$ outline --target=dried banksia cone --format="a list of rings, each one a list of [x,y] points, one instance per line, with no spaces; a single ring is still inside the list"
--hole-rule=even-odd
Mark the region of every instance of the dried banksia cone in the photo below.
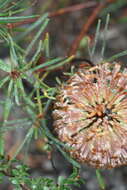
[[[72,156],[80,162],[85,163],[96,168],[112,168],[127,164],[127,72],[126,68],[122,73],[120,70],[120,64],[104,63],[106,64],[99,65],[86,70],[84,69],[80,69],[68,80],[66,84],[62,86],[56,98],[56,101],[54,105],[53,117],[54,119],[54,127],[57,134],[60,140],[70,146],[72,148],[68,149],[68,150]]]

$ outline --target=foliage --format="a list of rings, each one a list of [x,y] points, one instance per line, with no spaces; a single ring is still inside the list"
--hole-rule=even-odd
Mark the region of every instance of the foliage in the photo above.
[[[53,179],[49,178],[37,177],[31,177],[29,173],[29,167],[20,162],[16,160],[13,160],[10,167],[9,165],[7,169],[7,163],[4,163],[0,169],[0,179],[2,182],[4,175],[8,176],[9,180],[13,185],[14,186],[14,190],[30,189],[37,190],[59,190],[70,190],[72,189],[71,186],[80,186],[81,183],[85,183],[84,182],[81,178],[80,180],[78,169],[76,168],[73,169],[73,173],[67,178],[60,176],[59,175],[58,180],[56,184]]]
[[[3,45],[8,47],[10,52],[10,59],[11,59],[9,63],[1,59],[0,62],[0,69],[5,73],[3,78],[0,79],[0,88],[6,88],[5,97],[1,102],[3,109],[3,120],[1,123],[1,129],[0,127],[1,135],[0,145],[1,159],[0,169],[1,183],[2,183],[4,175],[5,176],[9,177],[9,180],[14,187],[15,190],[26,189],[40,189],[49,190],[47,189],[65,190],[72,189],[68,186],[71,184],[78,186],[81,180],[77,178],[78,174],[78,170],[75,168],[71,176],[66,179],[61,176],[58,179],[58,184],[55,184],[53,180],[51,179],[41,177],[35,178],[31,178],[28,171],[28,167],[19,161],[14,160],[23,148],[25,144],[31,140],[32,138],[36,139],[42,136],[42,138],[50,138],[51,140],[50,144],[57,143],[58,148],[62,151],[61,144],[49,131],[45,125],[43,129],[41,120],[43,119],[43,116],[47,111],[51,101],[54,99],[55,88],[47,85],[44,81],[47,74],[54,69],[63,65],[70,61],[73,57],[69,57],[50,58],[49,45],[49,37],[47,33],[43,40],[39,39],[45,29],[49,21],[48,17],[48,13],[43,15],[26,30],[17,36],[15,36],[15,32],[13,30],[13,37],[8,27],[7,29],[6,24],[16,23],[22,21],[26,19],[36,18],[36,15],[28,16],[11,16],[20,11],[13,11],[21,4],[17,3],[12,6],[8,6],[12,1],[5,1],[7,2],[0,1],[0,8],[6,8],[6,16],[4,11],[2,11],[0,19],[0,23],[6,26],[0,28],[0,37],[3,41]],[[7,131],[10,131],[15,129],[24,128],[24,126],[27,131],[26,135],[24,139],[11,157],[8,155],[5,156],[4,144],[4,136]],[[32,40],[28,45],[25,51],[22,47],[19,46],[17,42],[22,39],[26,36],[38,27],[40,27]],[[25,110],[27,117],[25,118],[20,118],[13,120],[9,120],[11,111],[16,105],[21,109]],[[25,82],[32,86],[32,90],[28,95],[24,87]],[[46,60],[40,64],[38,64],[38,60],[43,52],[45,54]],[[31,50],[37,43],[39,44],[33,55],[31,57]],[[45,73],[45,76],[39,77],[39,69],[43,69]],[[24,7],[20,10],[23,11]],[[34,101],[32,100],[34,95]],[[49,101],[45,101],[46,98]]]
[[[80,164],[71,158],[64,150],[65,147],[70,148],[65,144],[61,142],[53,135],[48,126],[49,119],[48,112],[53,100],[55,100],[55,95],[57,91],[57,82],[61,83],[58,77],[55,78],[55,85],[50,85],[47,83],[49,75],[64,67],[76,56],[72,55],[70,56],[52,57],[51,55],[49,34],[46,30],[50,21],[51,16],[48,12],[40,14],[29,14],[30,8],[34,5],[35,1],[21,0],[17,1],[11,0],[0,0],[0,41],[2,49],[6,50],[9,58],[7,59],[0,59],[0,88],[4,96],[0,99],[0,104],[2,111],[0,130],[0,183],[4,183],[4,178],[7,177],[15,190],[21,190],[19,189],[29,190],[33,189],[38,190],[69,190],[73,188],[72,184],[78,188],[83,181],[79,176]],[[42,149],[49,153],[52,151],[52,147],[55,146],[73,167],[73,172],[69,177],[65,178],[63,176],[59,176],[56,184],[53,179],[41,177],[31,177],[30,168],[22,163],[18,157],[24,151],[27,146],[29,147],[31,141],[35,141],[40,138],[46,141]],[[11,154],[6,151],[6,134],[20,129],[25,131],[24,137],[20,143]],[[117,0],[117,4],[113,3],[103,10],[100,15],[103,20],[103,15],[107,15],[108,7],[111,12],[113,12],[126,4],[126,1]],[[92,60],[95,53],[100,31],[101,21],[99,19],[97,26],[93,48],[88,47],[91,60]],[[12,117],[12,112],[14,112],[15,108],[21,110],[26,117]],[[104,190],[105,184],[99,171],[96,172],[100,187]],[[127,54],[126,50],[107,59],[112,61],[122,56]],[[104,58],[105,42],[105,37],[104,35],[101,53],[103,59]],[[108,30],[109,18],[108,14],[106,21],[104,34]],[[58,7],[63,7],[69,3],[63,1]],[[52,1],[48,1],[45,5],[44,10],[45,10]],[[24,28],[24,24],[28,24],[28,26]],[[66,75],[71,75],[71,73],[66,73]]]

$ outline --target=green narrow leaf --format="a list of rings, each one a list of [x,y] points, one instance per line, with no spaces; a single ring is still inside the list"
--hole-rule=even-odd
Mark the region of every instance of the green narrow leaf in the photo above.
[[[64,176],[59,176],[58,179],[58,183],[59,185],[63,185],[65,178]]]
[[[127,54],[127,50],[126,50],[124,51],[123,51],[115,55],[114,55],[106,60],[106,61],[111,62],[123,56],[126,56]]]
[[[10,15],[11,13],[11,17],[12,16],[16,14],[24,12],[26,9],[27,8],[23,8],[13,11],[11,11]]]
[[[50,34],[46,33],[46,37],[45,37],[43,46],[45,54],[46,54],[46,58],[49,58],[50,57],[49,50],[49,35]]]
[[[23,4],[24,0],[19,0],[13,4],[11,5],[13,6],[10,6],[3,10],[5,12],[7,12],[12,9],[20,8],[22,5],[20,4]],[[25,0],[26,3],[28,0]],[[27,7],[26,7],[24,8],[29,8]],[[14,0],[12,0],[12,1],[13,1]],[[23,5],[23,7],[24,7],[24,6]]]
[[[31,120],[35,121],[36,115],[34,111],[29,108],[31,107],[27,106],[26,109],[27,113],[28,113]]]
[[[42,128],[43,130],[41,131],[45,131],[45,133],[50,140],[51,138],[51,142],[52,140],[54,145],[55,144],[58,149],[69,162],[74,166],[78,168],[79,168],[81,167],[79,163],[74,160],[65,152],[64,152],[60,146],[62,146],[66,148],[71,148],[69,147],[65,144],[61,142],[52,135],[46,125],[46,120],[44,119],[42,119]],[[48,100],[46,105],[44,109],[44,113],[47,113],[48,108],[52,100]],[[52,94],[53,95],[55,94],[56,90],[53,89]]]
[[[0,28],[0,34],[1,38],[7,42],[9,42],[8,38],[7,37],[7,30],[4,28]]]
[[[10,43],[10,48],[11,62],[11,70],[13,70],[18,64],[18,57],[16,53],[15,46],[15,44],[11,36],[9,34],[8,36]]]
[[[32,63],[35,64],[36,63],[36,59],[37,61],[39,56],[40,56],[42,49],[42,40],[40,40],[39,43],[37,50],[33,56],[30,61],[31,65]]]
[[[3,112],[3,118],[4,122],[7,121],[10,114],[11,109],[12,107],[12,103],[10,98],[7,98],[4,105]]]
[[[13,87],[13,80],[12,78],[9,82],[8,89],[8,97],[10,97]]]
[[[11,69],[10,65],[4,62],[4,61],[0,59],[0,69],[6,72],[10,72],[11,70]]]
[[[5,78],[1,79],[0,80],[0,88],[2,88],[5,83],[10,79],[10,76],[6,76]]]
[[[44,113],[47,113],[49,107],[52,101],[52,99],[48,99],[48,100],[44,108]],[[52,90],[51,96],[53,96],[53,98],[56,93],[56,89],[55,88],[53,89]]]
[[[0,134],[0,156],[4,156],[4,143],[5,139],[4,141],[4,135],[2,134]]]
[[[94,43],[93,47],[91,51],[91,59],[94,54],[96,49],[96,48],[99,37],[100,33],[101,20],[99,18],[98,22],[95,35]]]
[[[21,48],[18,44],[16,44],[13,40],[14,46],[17,50],[23,54],[25,54],[25,49]]]
[[[14,0],[2,0],[4,1],[0,1],[0,9],[7,5],[9,3],[13,1]]]
[[[97,168],[96,173],[97,178],[100,188],[103,190],[105,190],[106,186],[103,178],[99,170]]]
[[[34,128],[34,134],[33,135],[35,140],[37,140],[39,135],[39,131],[38,128]]]
[[[42,123],[42,132],[44,132],[48,138],[52,140],[53,143],[58,144],[58,145],[63,147],[67,149],[70,149],[70,147],[64,143],[60,141],[56,138],[55,138],[47,127],[46,124],[46,122],[43,118]]]
[[[65,60],[60,62],[61,63],[51,66],[50,66],[47,68],[46,69],[47,71],[52,70],[58,68],[71,61],[74,57],[73,55],[68,58],[65,58]]]
[[[18,105],[20,105],[19,100],[19,92],[18,91],[17,80],[14,84],[14,91],[15,103]]]
[[[30,16],[22,16],[16,17],[18,16],[14,17],[16,16],[10,17],[0,17],[0,24],[4,24],[17,22],[25,20],[32,18],[35,18],[39,16],[37,15],[34,15]]]
[[[3,17],[8,16],[8,13],[0,13],[0,17]]]
[[[24,118],[22,119],[10,120],[6,121],[6,125],[15,125],[20,124],[25,122],[29,122],[30,120],[28,118]]]
[[[106,36],[108,29],[109,22],[110,18],[110,14],[108,14],[106,18],[106,22],[105,27],[103,34],[103,40],[101,52],[101,56],[103,59],[104,55],[104,54],[106,46]]]
[[[31,142],[33,138],[34,134],[34,131],[33,134],[27,141],[24,148],[24,157],[23,161],[26,163],[29,158],[27,157],[29,157],[28,153],[30,148]]]
[[[38,32],[37,33],[27,48],[26,52],[26,56],[27,56],[33,47],[36,42],[39,38],[46,27],[48,25],[49,19],[46,19],[45,21]]]
[[[41,102],[40,91],[40,85],[39,81],[36,81],[35,85],[36,87],[36,96],[38,109],[39,113],[42,114],[43,113],[42,100]]]
[[[16,157],[22,149],[27,141],[29,141],[27,140],[33,136],[33,128],[30,128],[23,141],[20,145],[19,147],[14,154],[13,157],[10,161],[16,158]]]
[[[35,109],[36,105],[35,104],[31,99],[29,96],[25,96],[23,97],[26,104],[30,106],[34,109]]]
[[[21,40],[23,38],[36,28],[43,23],[46,18],[47,18],[49,14],[47,13],[46,13],[42,16],[35,22],[30,26],[28,27],[26,31],[21,33],[20,35],[15,38],[15,40]]]
[[[26,122],[15,125],[10,125],[6,126],[6,122],[4,123],[4,127],[1,127],[0,129],[0,133],[5,133],[5,132],[17,129],[21,128],[25,128],[26,130],[26,127],[30,127],[32,124],[32,122],[28,121],[30,122]]]
[[[80,164],[73,159],[64,151],[62,149],[59,145],[55,144],[57,145],[55,145],[57,148],[62,154],[66,159],[67,161],[71,163],[74,167],[81,168]]]
[[[25,89],[24,91],[24,86],[21,78],[18,78],[17,83],[19,90],[20,88],[21,94],[22,96],[26,96]]]
[[[46,122],[43,118],[42,122],[42,126],[45,131],[45,133],[49,139],[51,139],[57,148],[68,161],[74,166],[78,168],[80,168],[81,167],[79,163],[74,160],[64,151],[62,149],[60,146],[64,147],[68,149],[69,147],[65,144],[62,142],[61,142],[52,135],[49,130],[46,126]]]
[[[34,68],[29,69],[30,72],[33,72],[39,69],[50,66],[51,65],[55,64],[61,61],[65,60],[65,58],[56,58],[50,61],[48,61],[39,65],[34,67]],[[29,65],[28,64],[28,66],[29,66]]]

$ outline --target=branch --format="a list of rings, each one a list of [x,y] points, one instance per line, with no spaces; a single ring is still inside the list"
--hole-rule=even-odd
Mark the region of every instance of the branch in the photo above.
[[[97,5],[97,3],[93,1],[89,2],[87,2],[79,4],[74,5],[64,8],[62,8],[55,12],[50,13],[49,17],[54,17],[65,14],[66,13],[68,13],[80,10],[86,8],[88,8],[93,7]]]
[[[49,18],[57,17],[58,16],[68,13],[81,10],[82,9],[93,7],[97,5],[98,4],[94,1],[90,1],[92,2],[87,2],[79,4],[74,5],[64,8],[62,8],[56,11],[49,13]],[[35,18],[31,18],[27,20],[15,23],[9,23],[7,24],[8,28],[12,29],[13,28],[20,26],[24,24],[29,24],[34,22],[38,20],[39,16]]]
[[[69,53],[69,57],[71,55],[75,55],[77,50],[79,46],[81,41],[88,31],[89,29],[96,19],[101,10],[105,7],[107,7],[105,6],[109,3],[111,3],[116,0],[108,0],[106,1],[104,2],[106,3],[101,3],[98,5],[96,7],[93,11],[89,18],[88,18],[87,22],[85,22],[79,34],[76,39],[72,42],[72,45],[70,49],[68,55]]]

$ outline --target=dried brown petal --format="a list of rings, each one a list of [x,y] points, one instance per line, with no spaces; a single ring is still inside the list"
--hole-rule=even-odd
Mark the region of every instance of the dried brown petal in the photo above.
[[[53,113],[55,130],[60,140],[68,144],[68,145],[73,148],[69,149],[71,155],[79,161],[79,162],[86,163],[96,168],[112,168],[127,164],[127,72],[125,69],[122,73],[120,70],[120,65],[116,64],[111,67],[111,63],[107,63],[94,67],[90,70],[81,69],[68,80],[67,84],[61,87],[59,94],[56,98],[55,106]]]

